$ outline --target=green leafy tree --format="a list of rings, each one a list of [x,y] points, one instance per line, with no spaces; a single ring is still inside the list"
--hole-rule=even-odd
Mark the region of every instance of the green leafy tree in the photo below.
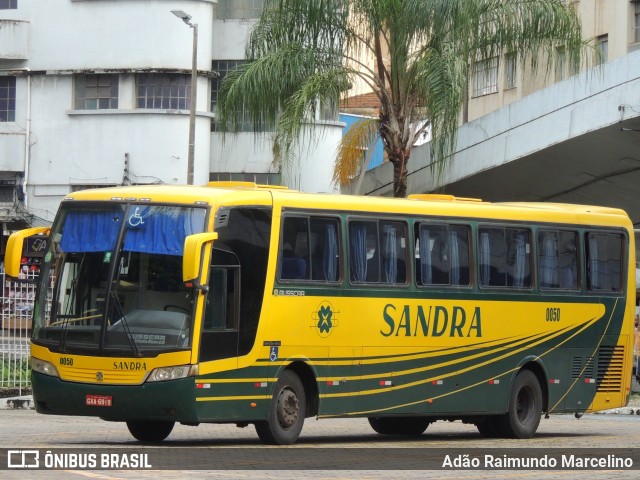
[[[405,197],[407,188],[407,163],[417,138],[429,127],[432,135],[431,152],[435,174],[441,173],[454,149],[456,132],[472,64],[479,60],[491,58],[506,52],[514,52],[535,71],[543,63],[546,69],[557,48],[562,46],[568,63],[577,71],[589,44],[582,39],[580,23],[576,13],[561,0],[267,0],[263,12],[251,34],[246,49],[247,62],[226,76],[221,86],[217,109],[218,122],[223,131],[234,131],[241,120],[237,112],[244,111],[257,131],[272,131],[274,135],[274,153],[277,160],[285,162],[292,159],[293,147],[314,134],[310,122],[318,108],[337,102],[357,82],[366,84],[379,100],[379,115],[376,119],[355,124],[344,138],[337,154],[335,179],[343,183],[351,179],[362,161],[362,150],[372,145],[377,134],[382,140],[385,152],[394,169],[394,196]]]

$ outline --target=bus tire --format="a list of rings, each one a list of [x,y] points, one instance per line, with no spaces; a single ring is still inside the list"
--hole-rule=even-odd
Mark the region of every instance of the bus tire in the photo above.
[[[428,417],[369,417],[368,419],[369,423],[375,432],[385,435],[420,436],[426,430],[431,422]]]
[[[255,429],[261,441],[267,444],[282,445],[294,444],[301,432],[304,422],[306,410],[306,398],[304,388],[297,374],[290,370],[285,370],[276,383],[269,409],[267,421],[255,422]]]
[[[510,395],[509,408],[506,414],[501,417],[497,425],[499,433],[506,437],[511,438],[525,439],[533,437],[536,432],[539,425],[542,413],[542,391],[538,380],[535,374],[529,370],[522,370],[516,377]]]
[[[133,437],[142,442],[151,443],[160,442],[169,436],[174,427],[175,422],[171,421],[127,421],[126,423],[129,431]]]

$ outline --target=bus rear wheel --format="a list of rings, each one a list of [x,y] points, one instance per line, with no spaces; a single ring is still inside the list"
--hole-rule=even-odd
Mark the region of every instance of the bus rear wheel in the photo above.
[[[306,410],[306,400],[304,388],[297,374],[290,370],[285,370],[276,383],[269,410],[267,420],[256,422],[255,427],[260,440],[267,444],[282,445],[292,444],[299,438],[304,422]]]
[[[369,417],[368,419],[369,423],[375,432],[385,435],[420,436],[425,431],[431,422],[428,417]]]
[[[529,370],[523,370],[516,376],[510,397],[508,412],[500,418],[497,426],[500,433],[505,437],[523,439],[531,438],[536,432],[539,425],[542,413],[542,393],[539,381],[534,373]]]
[[[127,421],[126,423],[129,430],[133,437],[142,442],[152,443],[159,442],[167,438],[173,429],[175,424],[173,421]]]

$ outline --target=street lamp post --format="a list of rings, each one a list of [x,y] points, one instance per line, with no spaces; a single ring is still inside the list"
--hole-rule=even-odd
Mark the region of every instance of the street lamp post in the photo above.
[[[198,32],[198,24],[190,22],[192,17],[182,10],[171,10],[171,12],[179,18],[193,30],[192,63],[191,81],[190,104],[189,135],[188,155],[187,178],[187,184],[192,185],[194,181],[194,163],[195,141],[195,119],[197,95],[197,54]]]

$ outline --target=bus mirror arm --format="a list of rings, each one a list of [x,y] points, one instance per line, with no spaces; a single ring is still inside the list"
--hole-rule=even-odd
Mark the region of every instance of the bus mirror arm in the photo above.
[[[183,282],[192,282],[198,289],[202,290],[204,286],[201,283],[203,256],[203,248],[206,244],[211,243],[218,238],[217,232],[207,232],[186,236],[184,243],[183,268]]]

